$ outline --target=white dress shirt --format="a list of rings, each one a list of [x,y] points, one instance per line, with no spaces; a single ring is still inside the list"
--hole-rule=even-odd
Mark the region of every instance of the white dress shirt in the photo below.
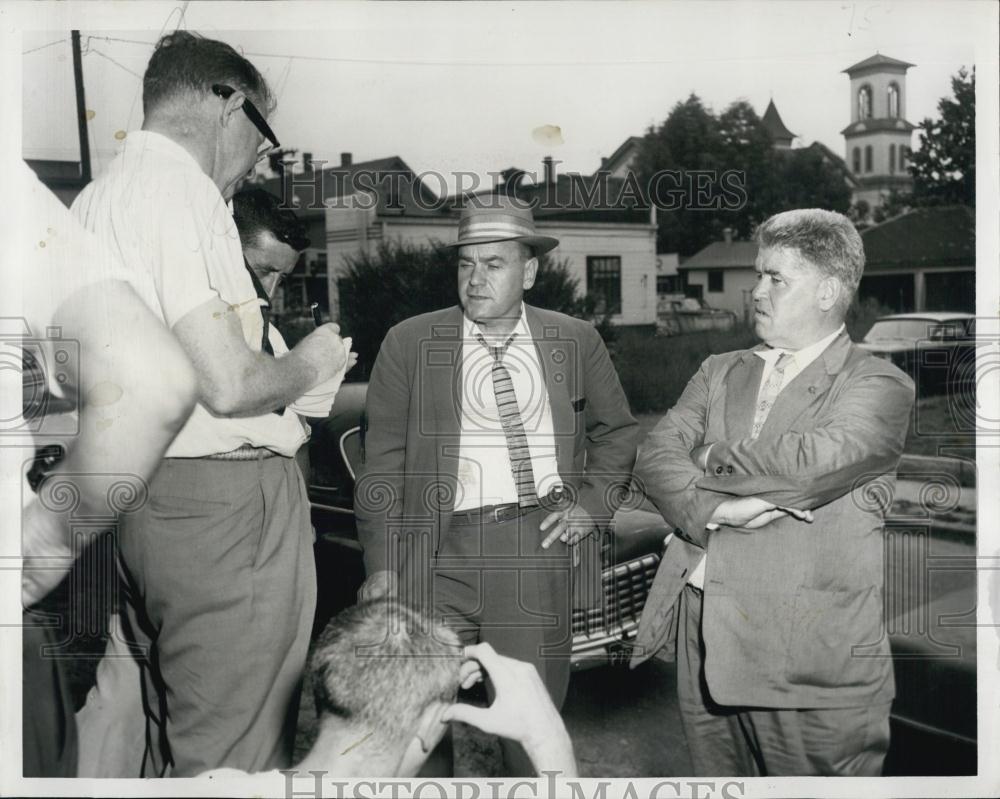
[[[238,317],[247,346],[259,353],[263,334],[262,301],[258,298],[243,259],[240,241],[232,214],[217,187],[186,149],[167,137],[150,131],[133,131],[128,133],[121,151],[102,175],[85,187],[71,209],[86,228],[96,233],[106,248],[118,256],[130,282],[150,309],[170,328],[189,312],[212,299],[222,299]],[[166,452],[166,457],[198,457],[235,450],[245,444],[269,449],[291,457],[308,436],[293,412],[238,418],[215,417],[200,402]],[[156,353],[150,352],[150,359],[155,363]]]
[[[837,330],[816,342],[795,352],[779,348],[762,348],[753,352],[764,361],[758,393],[758,401],[761,388],[765,385],[779,357],[784,353],[793,356],[786,361],[781,385],[778,390],[779,394],[791,381],[821,355],[825,350],[840,334],[846,327],[842,324]],[[700,589],[703,589],[706,557],[704,554],[689,577],[688,583]],[[705,527],[710,530],[718,530],[718,525],[710,523]]]
[[[492,374],[493,356],[476,338],[481,335],[490,346],[502,346],[511,334],[499,337],[489,334],[473,321],[463,316],[461,432],[457,477],[458,489],[454,510],[459,511],[497,504],[516,503],[518,499],[505,435],[501,423],[493,387]],[[530,333],[522,304],[520,317],[513,331],[515,337],[506,350],[503,361],[512,381],[529,449],[537,496],[541,497],[562,483],[558,470],[551,408],[537,350]]]

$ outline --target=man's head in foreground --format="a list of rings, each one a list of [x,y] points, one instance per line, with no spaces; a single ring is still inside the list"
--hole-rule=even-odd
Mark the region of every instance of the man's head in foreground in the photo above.
[[[781,213],[771,217],[760,226],[756,234],[759,250],[756,262],[757,283],[753,291],[755,333],[769,345],[795,351],[816,342],[833,332],[843,323],[862,275],[865,259],[861,238],[851,222],[841,214],[818,209],[801,209]]]
[[[524,292],[534,286],[538,265],[538,257],[558,245],[558,239],[536,235],[531,209],[518,204],[517,200],[494,194],[486,199],[486,206],[472,200],[460,217],[458,239],[455,245],[458,257],[458,294],[466,316],[488,330],[504,333],[511,331],[519,317]]]
[[[281,279],[293,270],[301,252],[311,244],[304,224],[290,209],[282,208],[279,198],[259,188],[239,190],[233,197],[233,215],[239,233],[244,256],[268,295],[272,296]]]
[[[321,728],[312,751],[297,768],[301,771],[314,767],[334,770],[340,775],[378,775],[414,776],[448,728],[441,716],[454,703],[459,686],[463,651],[453,631],[442,625],[433,623],[394,598],[383,598],[358,604],[341,612],[330,622],[317,642],[308,666]]]
[[[275,104],[268,85],[258,70],[229,45],[184,31],[177,31],[160,38],[143,77],[143,129],[163,134],[188,150],[228,200],[236,186],[278,142],[266,121]]]

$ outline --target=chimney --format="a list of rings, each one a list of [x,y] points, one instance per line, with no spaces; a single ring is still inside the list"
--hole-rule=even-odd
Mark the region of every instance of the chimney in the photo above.
[[[544,180],[546,184],[551,184],[555,182],[555,179],[553,159],[550,155],[543,158],[544,172]]]
[[[304,152],[302,159],[302,167],[304,172],[311,172],[313,169],[313,154],[310,152]]]
[[[343,152],[340,154],[341,160],[341,167],[347,167],[352,165],[352,152]]]
[[[609,159],[608,157],[601,157],[601,169],[605,169],[607,166]]]
[[[725,227],[722,232],[725,244],[731,244],[733,239],[733,229],[730,227]]]

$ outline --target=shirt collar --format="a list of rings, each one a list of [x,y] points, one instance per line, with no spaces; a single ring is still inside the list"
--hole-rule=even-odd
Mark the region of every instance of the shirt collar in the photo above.
[[[463,313],[463,324],[464,338],[475,340],[480,334],[489,342],[493,337],[476,322],[470,319]],[[530,338],[530,333],[527,323],[525,306],[522,301],[519,318],[512,332],[503,339],[505,341],[515,334],[520,339]]]
[[[137,130],[127,133],[123,146],[123,152],[133,152],[140,153],[149,151],[161,154],[181,162],[190,167],[196,168],[199,172],[203,171],[200,165],[191,153],[181,145],[163,134],[146,130]]]
[[[786,353],[792,355],[799,369],[803,369],[823,353],[828,346],[846,329],[843,323],[837,330],[817,342],[795,351],[777,348],[764,347],[760,349],[754,350],[755,354],[766,362],[776,362],[780,355]]]

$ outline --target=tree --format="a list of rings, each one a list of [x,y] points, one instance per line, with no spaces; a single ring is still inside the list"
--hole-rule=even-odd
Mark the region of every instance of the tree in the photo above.
[[[814,150],[776,151],[769,131],[750,104],[741,100],[733,103],[718,117],[693,93],[686,101],[677,103],[661,126],[647,130],[637,159],[636,170],[644,187],[654,185],[654,176],[665,170],[676,172],[677,177],[667,185],[680,185],[685,202],[679,207],[670,206],[668,197],[653,191],[649,199],[658,205],[658,251],[691,255],[722,236],[724,228],[732,228],[736,237],[746,239],[763,220],[775,213],[797,207],[821,207],[847,212],[851,197],[840,173]],[[745,196],[735,203],[722,185],[726,172],[740,180]],[[709,190],[699,199],[692,188],[700,172],[711,175]]]
[[[975,69],[968,73],[963,67],[951,80],[954,98],[943,97],[938,104],[940,119],[934,121],[926,117],[920,125],[920,148],[910,155],[910,170],[914,183],[911,201],[916,206],[951,204],[975,206]]]
[[[819,152],[809,147],[781,153],[772,178],[773,193],[764,217],[787,210],[811,207],[847,214],[851,206],[851,193],[842,175],[825,161]]]
[[[370,373],[384,336],[392,326],[412,316],[457,304],[456,252],[437,240],[420,244],[398,239],[380,241],[374,252],[361,252],[345,257],[344,277],[339,282],[341,315],[340,324],[345,335],[354,335],[354,349],[359,355],[358,377]],[[534,305],[580,316],[584,308],[584,301],[576,297],[578,282],[571,276],[567,261],[556,261],[546,255],[540,258],[535,286],[526,294],[527,301]]]

